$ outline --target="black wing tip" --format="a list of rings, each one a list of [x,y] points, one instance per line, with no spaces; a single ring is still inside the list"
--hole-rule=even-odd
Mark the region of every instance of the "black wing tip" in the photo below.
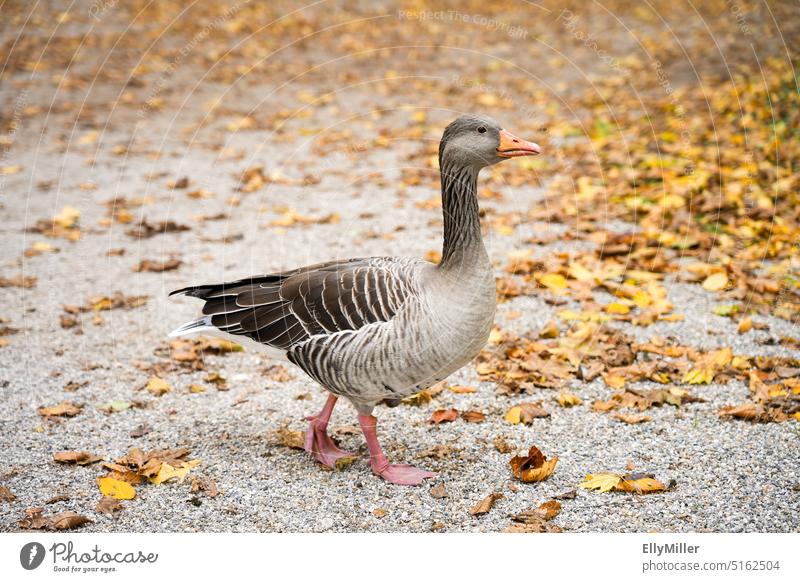
[[[213,290],[213,286],[198,286],[194,287],[187,287],[175,290],[169,293],[169,297],[180,295],[184,295],[192,297],[204,298],[209,292]]]

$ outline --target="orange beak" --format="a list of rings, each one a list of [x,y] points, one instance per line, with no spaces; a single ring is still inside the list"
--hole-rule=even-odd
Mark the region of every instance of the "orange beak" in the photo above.
[[[496,150],[500,157],[517,157],[535,155],[541,154],[541,147],[535,143],[523,140],[504,130],[500,130],[500,143]]]

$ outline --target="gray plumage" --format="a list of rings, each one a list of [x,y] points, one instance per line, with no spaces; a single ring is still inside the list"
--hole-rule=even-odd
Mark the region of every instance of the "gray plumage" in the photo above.
[[[290,271],[219,284],[190,287],[173,292],[203,299],[205,317],[174,330],[173,336],[201,333],[220,335],[244,344],[264,346],[271,355],[282,357],[298,366],[332,393],[348,398],[362,414],[369,414],[377,402],[402,398],[440,381],[470,361],[483,348],[490,332],[495,310],[495,286],[493,270],[481,238],[476,183],[481,168],[516,154],[502,155],[498,146],[501,130],[497,123],[486,117],[468,116],[457,119],[445,131],[439,148],[445,233],[441,263],[437,265],[415,258],[376,257],[327,262]]]

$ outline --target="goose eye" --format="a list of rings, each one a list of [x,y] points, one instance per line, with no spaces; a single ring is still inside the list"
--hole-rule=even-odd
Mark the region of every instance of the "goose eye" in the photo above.
[[[485,133],[486,133],[487,130],[486,127],[481,126],[477,128],[477,131],[482,134]]]

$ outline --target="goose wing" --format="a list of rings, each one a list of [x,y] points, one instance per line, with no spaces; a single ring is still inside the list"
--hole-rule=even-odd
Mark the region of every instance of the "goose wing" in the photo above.
[[[203,322],[229,334],[246,336],[258,342],[278,349],[287,350],[313,336],[327,335],[347,330],[356,330],[372,323],[389,321],[410,297],[416,295],[416,273],[424,261],[413,259],[381,258],[367,258],[323,263],[286,272],[270,274],[222,284],[190,287],[173,291],[170,295],[183,294],[205,300]]]

